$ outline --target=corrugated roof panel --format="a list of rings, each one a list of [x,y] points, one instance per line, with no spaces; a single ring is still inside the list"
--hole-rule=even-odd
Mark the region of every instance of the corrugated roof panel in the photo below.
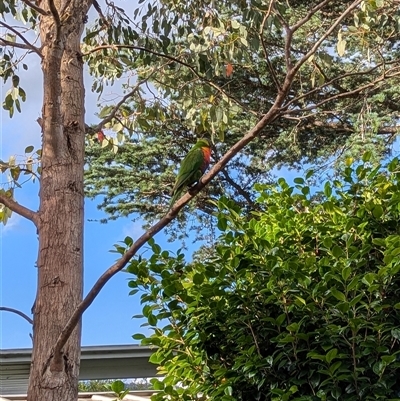
[[[79,393],[78,397],[78,401],[91,401],[89,400],[98,401],[113,401],[117,398],[112,393],[108,392],[101,392],[97,393],[89,392],[87,393]],[[133,391],[129,393],[125,396],[124,400],[131,401],[149,401],[152,394],[156,393],[156,391],[145,390],[141,391]],[[26,395],[11,395],[6,398],[0,396],[0,401],[26,401]]]
[[[104,379],[120,379],[153,377],[157,375],[156,365],[149,363],[149,357],[155,351],[152,348],[138,345],[118,345],[116,346],[94,346],[82,347],[80,373],[79,380]],[[13,349],[11,350],[0,350],[0,395],[23,394],[27,392],[31,353],[31,349]]]

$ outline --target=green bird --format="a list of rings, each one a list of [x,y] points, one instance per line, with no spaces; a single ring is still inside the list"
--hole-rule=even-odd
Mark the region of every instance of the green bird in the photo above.
[[[171,194],[170,209],[180,196],[185,188],[191,186],[199,180],[206,170],[210,163],[211,149],[209,142],[205,139],[199,139],[197,142],[188,153],[182,162]]]

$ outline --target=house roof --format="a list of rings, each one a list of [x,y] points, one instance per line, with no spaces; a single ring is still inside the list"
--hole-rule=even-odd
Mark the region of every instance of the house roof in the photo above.
[[[81,351],[80,380],[106,379],[116,379],[139,378],[153,377],[157,375],[156,366],[148,362],[149,358],[154,350],[149,347],[134,345],[115,345],[111,346],[90,346],[82,347]],[[0,396],[7,398],[6,395],[26,394],[27,391],[32,350],[30,349],[12,349],[0,350]]]

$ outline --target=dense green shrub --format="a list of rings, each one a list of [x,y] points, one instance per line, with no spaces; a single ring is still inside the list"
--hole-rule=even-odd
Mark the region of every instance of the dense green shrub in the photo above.
[[[219,228],[222,232],[213,258],[185,264],[183,253],[173,255],[151,242],[153,254],[150,258],[134,260],[127,270],[135,276],[129,283],[133,293],[142,291],[143,314],[154,333],[148,337],[137,333],[134,338],[159,347],[150,360],[159,365],[160,373],[166,377],[154,382],[155,388],[162,391],[153,399],[192,400],[201,398],[215,400],[400,400],[400,279],[400,164],[396,158],[386,168],[369,166],[367,153],[362,164],[356,165],[349,161],[341,181],[327,182],[321,192],[313,193],[302,178],[295,179],[295,186],[291,187],[281,178],[276,186],[258,186],[260,207],[264,210],[245,217],[232,200],[224,199],[219,200]]]

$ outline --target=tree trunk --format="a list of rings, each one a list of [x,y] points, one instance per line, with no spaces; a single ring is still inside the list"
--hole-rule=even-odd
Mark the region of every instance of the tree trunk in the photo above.
[[[54,356],[53,348],[61,331],[75,309],[82,299],[83,287],[83,208],[84,198],[83,179],[84,157],[84,102],[83,65],[80,55],[80,40],[88,7],[85,1],[48,0],[40,3],[50,16],[41,17],[40,30],[43,56],[42,67],[44,78],[42,168],[41,178],[38,233],[39,237],[38,274],[38,290],[34,308],[33,351],[28,393],[28,401],[72,401],[77,399],[80,352],[81,328],[79,324],[60,353]]]

